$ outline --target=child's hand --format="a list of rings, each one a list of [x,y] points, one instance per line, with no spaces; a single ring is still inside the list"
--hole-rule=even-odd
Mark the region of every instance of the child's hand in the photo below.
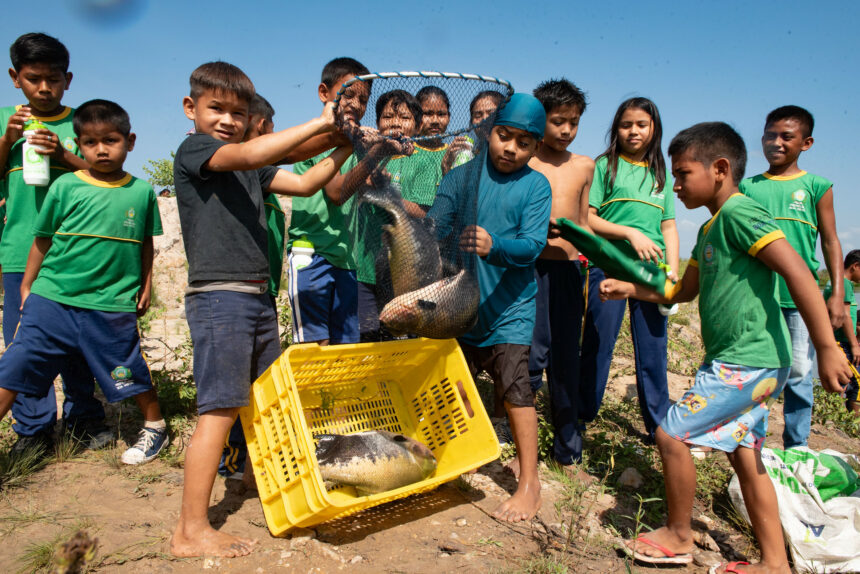
[[[601,301],[626,299],[634,294],[634,287],[632,283],[611,279],[606,279],[600,283],[599,290],[599,294]]]
[[[65,148],[60,144],[60,140],[58,135],[51,131],[46,129],[38,129],[33,135],[28,138],[28,142],[32,145],[40,147],[36,149],[37,154],[49,156],[53,159],[59,161],[63,161],[64,157]]]
[[[823,349],[818,352],[818,369],[819,375],[822,385],[827,391],[840,394],[844,393],[846,384],[850,381],[852,373],[846,356],[837,344],[832,344]]]
[[[9,146],[13,145],[16,142],[23,137],[23,127],[31,115],[30,106],[23,106],[10,117],[7,123],[6,130],[3,137],[5,138]]]
[[[651,261],[655,263],[659,262],[663,257],[663,251],[650,239],[641,232],[630,227],[627,238],[642,261]]]
[[[842,327],[844,323],[846,314],[843,302],[835,297],[832,296],[827,299],[826,304],[832,328],[836,330]]]
[[[31,290],[30,285],[26,285],[22,283],[20,287],[21,304],[19,310],[19,311],[23,311],[24,304],[26,300],[30,294]]]
[[[136,308],[136,313],[138,317],[142,316],[146,313],[150,306],[151,302],[151,290],[147,289],[143,289],[138,292],[138,300]]]
[[[852,357],[853,357],[852,362],[855,366],[860,366],[860,344],[856,345],[853,345],[851,349]]]
[[[324,132],[330,132],[336,129],[337,125],[334,108],[334,104],[331,102],[327,102],[324,107],[322,113],[320,117],[323,121],[325,126]]]
[[[464,151],[472,149],[472,144],[463,136],[458,136],[453,139],[441,161],[442,173],[444,176],[450,170],[458,154]]]
[[[482,257],[489,254],[493,244],[491,235],[483,228],[476,225],[465,227],[460,237],[460,249],[466,252],[473,252]]]

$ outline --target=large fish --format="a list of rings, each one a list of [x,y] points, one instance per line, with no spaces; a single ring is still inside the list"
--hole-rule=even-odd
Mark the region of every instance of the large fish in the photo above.
[[[480,298],[479,287],[474,274],[463,268],[459,273],[450,276],[417,290],[396,297],[387,303],[380,314],[380,322],[395,335],[412,334],[438,339],[456,338],[466,333],[475,325]]]
[[[399,197],[391,193],[367,192],[361,196],[361,201],[375,205],[386,213],[390,222],[382,225],[384,243],[388,250],[388,258],[393,294],[396,297],[438,281],[442,276],[442,266],[438,243],[429,225],[423,220],[410,216],[405,210]]]
[[[396,489],[423,480],[435,471],[437,462],[433,452],[420,442],[400,434],[383,431],[367,431],[348,435],[337,435],[325,434],[317,436],[316,456],[323,479],[339,485],[354,486],[360,495],[372,494]]]

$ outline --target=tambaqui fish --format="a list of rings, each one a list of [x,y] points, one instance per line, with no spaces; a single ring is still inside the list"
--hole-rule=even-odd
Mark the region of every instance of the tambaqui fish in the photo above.
[[[354,486],[360,495],[379,493],[396,489],[423,480],[435,471],[437,462],[433,453],[425,444],[400,434],[383,431],[366,431],[347,435],[322,434],[317,436],[316,456],[322,478],[338,485]]]

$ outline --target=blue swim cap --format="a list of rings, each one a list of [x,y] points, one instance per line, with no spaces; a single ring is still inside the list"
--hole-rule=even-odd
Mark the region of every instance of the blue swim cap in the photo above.
[[[531,95],[524,93],[515,93],[504,107],[497,114],[494,125],[502,125],[524,130],[541,140],[544,134],[546,119],[546,114],[543,106],[538,99]]]

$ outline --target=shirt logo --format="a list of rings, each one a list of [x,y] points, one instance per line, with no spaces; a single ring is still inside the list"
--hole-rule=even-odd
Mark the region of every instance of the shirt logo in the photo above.
[[[63,141],[63,147],[67,150],[71,152],[75,152],[76,145],[74,140],[71,136],[67,136]]]
[[[798,189],[791,194],[792,201],[788,208],[791,210],[804,212],[806,211],[806,207],[804,203],[807,197],[807,192],[803,189]]]
[[[658,186],[657,182],[655,182],[649,195],[653,198],[661,199],[665,198],[665,196],[662,189],[658,187]]]
[[[134,208],[132,207],[127,210],[126,215],[127,219],[124,222],[123,226],[130,228],[135,228],[136,226],[134,219],[136,213]]]
[[[708,243],[704,246],[703,253],[704,259],[706,263],[712,263],[714,256],[714,249],[712,244]]]

